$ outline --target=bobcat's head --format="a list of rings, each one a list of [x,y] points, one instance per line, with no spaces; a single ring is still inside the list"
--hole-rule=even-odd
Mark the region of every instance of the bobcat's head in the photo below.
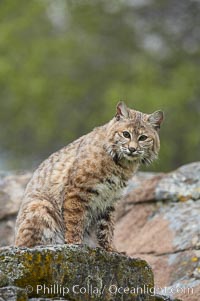
[[[129,109],[123,102],[119,102],[117,106],[117,111],[111,127],[111,131],[109,131],[109,146],[108,150],[114,160],[118,161],[123,159],[130,161],[136,161],[139,163],[143,163],[148,164],[157,158],[160,147],[160,142],[158,132],[161,124],[163,120],[163,111],[157,111],[151,114],[146,114],[135,110]]]

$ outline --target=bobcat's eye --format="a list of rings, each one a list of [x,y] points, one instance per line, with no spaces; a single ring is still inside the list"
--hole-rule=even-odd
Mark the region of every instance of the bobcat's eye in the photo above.
[[[129,132],[127,131],[123,131],[123,136],[126,138],[131,138],[131,136]]]
[[[145,135],[141,135],[138,140],[141,141],[145,141],[148,137]]]

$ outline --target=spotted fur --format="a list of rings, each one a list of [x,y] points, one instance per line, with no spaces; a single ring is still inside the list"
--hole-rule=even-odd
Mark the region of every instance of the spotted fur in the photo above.
[[[40,165],[33,175],[26,189],[16,223],[16,234],[15,245],[31,247],[38,245],[73,243],[79,244],[83,242],[86,234],[95,230],[99,245],[109,251],[113,250],[112,240],[113,234],[113,217],[115,204],[127,182],[142,163],[148,164],[157,158],[160,146],[158,130],[163,119],[163,114],[160,110],[152,114],[145,114],[128,108],[121,101],[117,106],[116,116],[108,123],[95,129],[91,132],[68,145],[52,155]]]

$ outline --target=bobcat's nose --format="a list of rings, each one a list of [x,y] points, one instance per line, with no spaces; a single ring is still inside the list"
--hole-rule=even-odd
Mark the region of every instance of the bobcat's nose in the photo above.
[[[132,153],[134,153],[136,150],[137,149],[133,147],[129,147],[129,151]]]

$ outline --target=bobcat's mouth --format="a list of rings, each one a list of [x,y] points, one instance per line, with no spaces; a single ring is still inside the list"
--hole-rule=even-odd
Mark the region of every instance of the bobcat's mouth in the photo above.
[[[130,153],[132,152],[126,154],[131,157],[137,157],[141,155],[138,153]]]
[[[136,161],[140,160],[143,154],[143,152],[141,151],[130,152],[128,149],[125,153],[124,151],[124,157],[130,161]]]
[[[139,157],[144,153],[141,151],[137,151],[133,152],[129,151],[125,154],[131,157]]]

